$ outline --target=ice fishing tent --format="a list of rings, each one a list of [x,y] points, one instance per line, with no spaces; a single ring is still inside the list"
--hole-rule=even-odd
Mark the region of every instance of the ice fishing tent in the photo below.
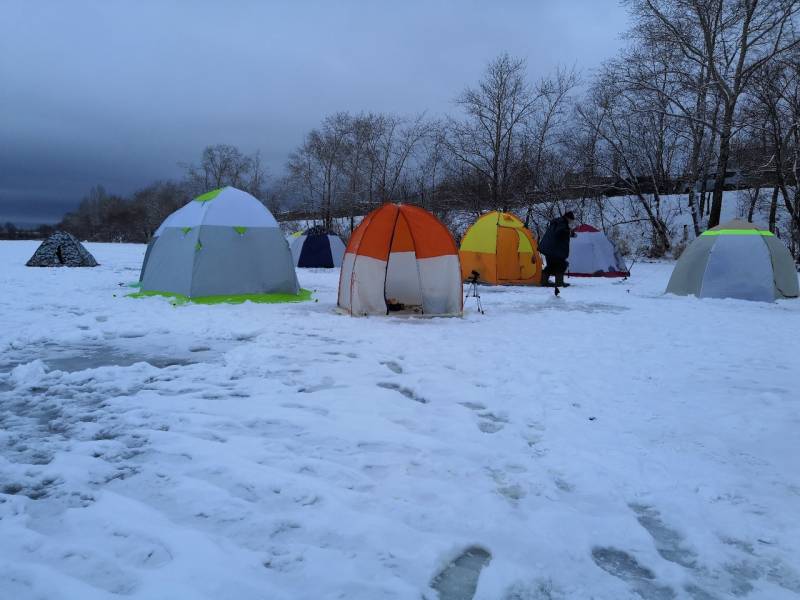
[[[589,225],[584,224],[575,229],[576,237],[572,239],[570,244],[569,265],[567,275],[582,277],[626,277],[630,274],[623,258],[612,243],[603,232]]]
[[[345,253],[340,274],[338,306],[352,315],[385,315],[391,313],[422,314],[432,316],[461,315],[463,306],[462,289],[457,248],[449,230],[433,215],[420,207],[387,203],[367,215],[352,235]]]
[[[146,253],[141,279],[141,293],[164,293],[192,298],[248,296],[255,297],[270,294],[298,295],[299,287],[288,245],[270,211],[254,197],[245,192],[232,187],[224,187],[199,196],[167,217],[155,233]]]
[[[63,266],[74,267],[94,267],[99,265],[95,259],[74,236],[67,232],[59,230],[42,242],[26,265],[32,267],[59,267]]]
[[[683,252],[672,273],[666,292],[681,295],[716,298],[733,298],[771,302],[776,299],[798,297],[798,278],[793,259],[784,244],[769,231],[759,229],[752,223],[736,220],[718,226],[703,233]]]
[[[467,279],[474,270],[480,274],[479,281],[491,284],[510,284],[539,285],[541,277],[542,263],[535,237],[514,214],[493,211],[482,216],[468,229],[462,240],[460,252],[462,278]]]
[[[314,227],[293,238],[291,242],[291,250],[294,263],[297,267],[322,268],[332,268],[341,266],[346,247],[339,236],[328,232],[324,228]]]

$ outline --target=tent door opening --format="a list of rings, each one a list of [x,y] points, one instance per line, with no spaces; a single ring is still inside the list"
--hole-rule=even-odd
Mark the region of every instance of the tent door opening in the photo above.
[[[386,270],[386,279],[384,289],[384,296],[387,308],[387,313],[397,313],[420,314],[424,312],[420,281],[415,251],[390,253]]]

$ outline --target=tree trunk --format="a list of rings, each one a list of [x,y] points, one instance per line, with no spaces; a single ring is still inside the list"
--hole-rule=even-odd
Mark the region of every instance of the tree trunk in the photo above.
[[[779,187],[776,185],[773,189],[771,200],[769,216],[769,232],[775,233],[776,218],[777,206],[777,202],[779,191]]]
[[[702,213],[698,213],[696,189],[700,173],[700,163],[706,126],[698,123],[692,125],[693,141],[690,163],[690,183],[688,203],[692,218],[695,237],[700,236]],[[701,122],[706,118],[706,85],[708,81],[708,75],[705,69],[701,68],[697,83],[698,89],[695,105],[695,113]]]
[[[734,108],[729,102],[725,108],[725,113],[723,119],[723,125],[720,137],[720,141],[719,154],[717,162],[717,168],[708,225],[709,229],[719,225],[721,214],[725,177],[728,165],[730,153],[730,145],[732,130],[734,112]]]
[[[324,226],[327,231],[331,230],[332,224],[332,216],[331,212],[332,208],[332,175],[329,170],[327,185],[327,190],[324,215]]]
[[[711,127],[711,137],[706,155],[703,158],[701,173],[700,208],[700,215],[701,219],[705,216],[708,206],[708,195],[707,191],[708,173],[708,167],[710,156],[716,146],[717,136],[717,126],[719,114],[719,100],[716,101],[712,118]]]
[[[794,192],[794,201],[793,203],[788,190],[784,182],[780,187],[786,210],[790,217],[791,245],[791,249],[796,259],[800,260],[800,185],[795,185]]]
[[[652,210],[646,198],[640,192],[636,192],[636,196],[639,200],[647,215],[654,232],[655,245],[652,249],[653,258],[662,256],[671,249],[671,246],[668,233],[663,222]]]
[[[752,223],[756,205],[760,195],[760,188],[761,187],[757,186],[754,191],[753,195],[752,195],[748,212],[747,220]]]
[[[696,193],[693,185],[690,189],[688,199],[688,205],[691,213],[693,224],[693,229],[696,237],[700,237],[700,215],[698,214],[698,210],[696,198]]]

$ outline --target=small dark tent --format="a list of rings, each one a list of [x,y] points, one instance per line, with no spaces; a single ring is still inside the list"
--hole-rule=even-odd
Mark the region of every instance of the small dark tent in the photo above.
[[[294,239],[291,245],[291,250],[296,267],[327,268],[340,267],[345,251],[345,246],[339,236],[330,233],[321,227],[313,227]]]
[[[76,267],[94,267],[99,265],[95,259],[73,235],[61,230],[55,232],[42,243],[25,265],[35,267],[59,267],[63,266]]]

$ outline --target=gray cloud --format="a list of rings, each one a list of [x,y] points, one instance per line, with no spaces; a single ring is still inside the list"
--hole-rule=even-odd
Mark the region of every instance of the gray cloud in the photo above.
[[[58,215],[71,208],[92,185],[103,184],[109,191],[125,194],[156,179],[180,176],[177,163],[196,160],[205,144],[231,143],[250,153],[259,149],[270,172],[279,175],[287,155],[326,114],[341,110],[368,110],[439,115],[452,111],[452,99],[463,87],[476,81],[487,61],[503,51],[528,58],[530,78],[540,77],[560,64],[576,65],[585,72],[616,52],[628,18],[615,0],[525,1],[480,2],[466,1],[257,1],[143,0],[135,3],[103,0],[48,1],[0,0],[0,211],[0,221],[9,220],[8,215]]]

